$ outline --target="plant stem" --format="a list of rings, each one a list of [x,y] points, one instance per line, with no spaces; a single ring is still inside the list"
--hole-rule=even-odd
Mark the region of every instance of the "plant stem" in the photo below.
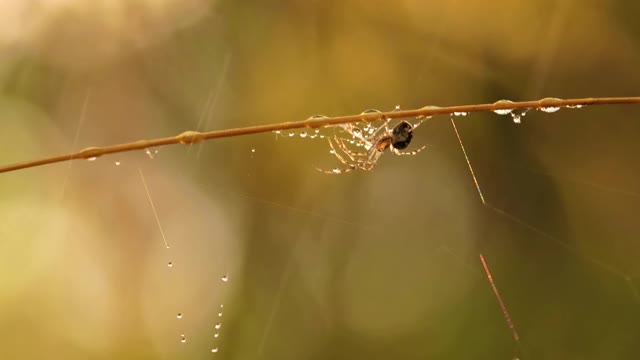
[[[334,117],[319,117],[315,116],[303,121],[245,127],[205,132],[187,131],[175,136],[148,140],[139,140],[134,142],[102,147],[94,147],[86,148],[77,152],[58,156],[0,166],[0,173],[7,172],[77,159],[89,159],[104,155],[131,151],[174,144],[181,144],[190,145],[204,140],[286,130],[305,128],[315,128],[355,122],[372,122],[384,119],[393,119],[417,117],[421,118],[437,115],[502,110],[560,108],[593,105],[624,104],[640,104],[640,97],[610,97],[606,98],[591,98],[569,99],[546,98],[534,101],[513,102],[502,100],[492,104],[483,104],[443,107],[431,106],[410,110],[398,110],[386,112],[370,112],[354,115]]]

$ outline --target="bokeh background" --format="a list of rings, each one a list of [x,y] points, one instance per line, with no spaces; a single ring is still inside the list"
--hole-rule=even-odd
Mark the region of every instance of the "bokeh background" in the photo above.
[[[429,145],[416,157],[383,156],[374,171],[331,176],[313,169],[339,166],[325,141],[263,134],[217,140],[189,147],[178,145],[0,174],[0,358],[5,359],[579,359],[638,359],[640,355],[640,221],[639,107],[617,105],[546,113],[530,111],[518,126],[508,117],[489,113],[457,118],[459,130],[490,207],[481,204],[447,116],[432,118],[415,131],[414,146]],[[640,31],[638,2],[593,0],[467,1],[368,1],[42,0],[0,1],[0,162],[5,164],[75,151],[85,148],[174,135],[186,130],[207,130],[301,120],[315,114],[349,115],[371,108],[384,110],[494,102],[498,100],[640,95]],[[482,268],[479,253],[484,256],[521,339],[515,342]]]

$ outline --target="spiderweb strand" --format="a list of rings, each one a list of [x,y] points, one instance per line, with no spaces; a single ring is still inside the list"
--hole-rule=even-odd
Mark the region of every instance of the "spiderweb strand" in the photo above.
[[[519,336],[516,330],[513,322],[500,295],[494,282],[491,274],[484,258],[482,254],[480,254],[480,258],[485,271],[487,277],[492,287],[494,293],[498,301],[506,321],[511,331],[513,337],[516,342],[519,342]]]
[[[170,247],[167,241],[163,230],[154,204],[142,171],[140,168],[138,168],[141,179],[147,196],[153,212],[155,218],[160,232],[165,246],[168,250]]]
[[[541,236],[554,242],[565,249],[575,254],[584,260],[590,262],[605,271],[624,279],[626,283],[633,295],[635,301],[640,304],[640,293],[633,282],[630,276],[623,271],[611,265],[605,263],[597,259],[583,256],[575,247],[564,241],[546,232],[511,214],[492,205],[485,200],[474,172],[473,168],[467,155],[454,121],[452,116],[451,119],[452,124],[474,182],[483,205],[500,215],[515,223],[520,225]]]
[[[310,128],[314,129],[327,126],[358,122],[372,122],[384,119],[422,118],[437,115],[486,111],[525,109],[572,108],[589,105],[640,104],[640,97],[609,97],[607,98],[591,98],[569,99],[546,98],[534,101],[512,102],[502,100],[492,104],[483,104],[443,107],[431,106],[410,110],[395,110],[386,112],[366,113],[354,115],[334,117],[312,117],[303,121],[245,127],[206,132],[187,131],[173,137],[168,137],[149,140],[141,140],[133,142],[103,147],[90,147],[74,153],[7,165],[0,167],[0,173],[7,172],[77,159],[88,159],[104,155],[139,150],[154,147],[176,144],[190,145],[205,140],[228,137],[304,128]]]
[[[468,157],[461,139],[454,121],[453,117],[451,117],[451,122],[453,126],[455,133],[460,145],[466,161],[474,182],[478,193],[481,200],[484,205],[486,205],[486,203],[478,182]]]

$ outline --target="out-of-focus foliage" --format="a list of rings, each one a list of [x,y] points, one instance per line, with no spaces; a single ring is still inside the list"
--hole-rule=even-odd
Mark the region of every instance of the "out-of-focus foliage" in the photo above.
[[[639,236],[639,107],[605,106],[547,114],[530,111],[517,126],[506,116],[478,113],[456,121],[488,202],[519,221],[481,205],[447,117],[433,118],[416,130],[414,144],[431,146],[415,157],[383,156],[374,172],[331,176],[313,170],[338,166],[325,141],[262,135],[217,140],[189,148],[177,146],[65,164],[0,174],[0,359],[160,359],[221,357],[225,359],[510,359],[637,359],[640,355],[640,297]],[[640,32],[635,1],[389,1],[21,0],[0,1],[0,162],[11,163],[96,146],[171,135],[187,130],[207,130],[305,119],[313,114],[346,115],[370,109],[408,108],[542,98],[639,95]],[[483,253],[522,340],[516,347],[478,258]],[[214,335],[221,304],[225,307],[218,339]],[[141,179],[142,172],[157,213],[157,221]],[[171,246],[165,250],[162,232]]]

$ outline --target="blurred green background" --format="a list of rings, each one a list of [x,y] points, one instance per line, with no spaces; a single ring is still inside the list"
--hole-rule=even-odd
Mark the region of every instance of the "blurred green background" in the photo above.
[[[211,141],[190,147],[174,146],[80,161],[0,174],[0,359],[13,359],[473,359],[640,359],[640,221],[639,106],[617,105],[545,113],[530,111],[520,125],[493,113],[469,115],[456,121],[489,206],[481,204],[447,116],[433,118],[416,130],[412,147],[430,146],[416,157],[383,156],[374,171],[331,176],[313,170],[340,165],[325,141],[262,134]],[[174,135],[186,130],[207,130],[301,120],[314,114],[349,115],[371,108],[384,110],[494,102],[499,99],[528,100],[548,97],[634,96],[640,88],[640,5],[631,1],[417,1],[371,1],[39,0],[3,0],[0,7],[0,162],[5,164],[61,154],[85,148]],[[520,337],[515,343],[478,258],[483,253]],[[170,248],[166,249],[142,181],[142,173]]]

